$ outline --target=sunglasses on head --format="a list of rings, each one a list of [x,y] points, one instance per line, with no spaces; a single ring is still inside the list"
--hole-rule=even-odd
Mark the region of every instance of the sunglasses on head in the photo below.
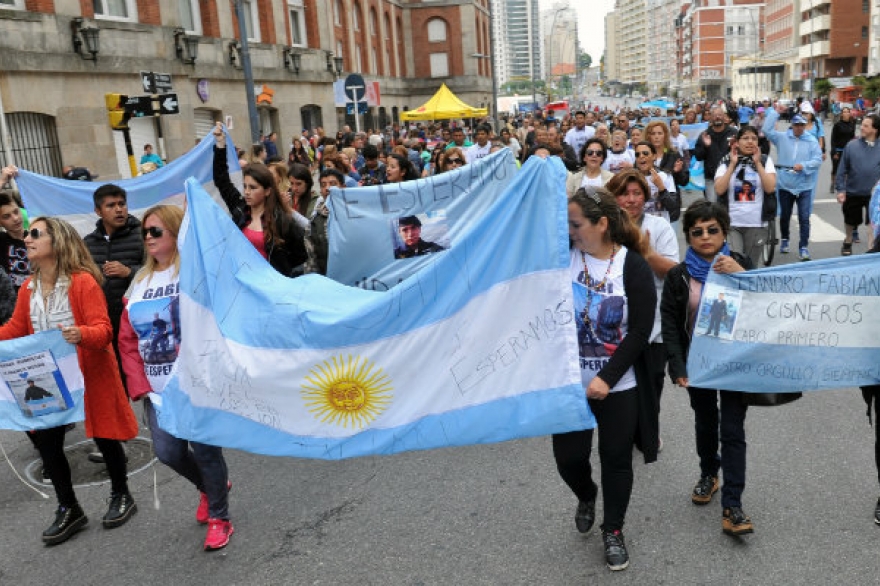
[[[145,239],[148,234],[154,238],[161,238],[165,232],[164,229],[153,226],[148,228],[143,228],[142,232]]]
[[[47,233],[39,229],[35,228],[31,228],[27,233],[30,237],[30,238],[34,240],[38,239],[43,235]]]
[[[690,230],[690,236],[694,238],[702,237],[704,233],[704,229],[698,227]],[[717,226],[712,226],[705,229],[706,232],[710,235],[716,235],[721,232],[721,228]]]
[[[602,150],[586,150],[585,152],[585,156],[601,156],[603,152]]]

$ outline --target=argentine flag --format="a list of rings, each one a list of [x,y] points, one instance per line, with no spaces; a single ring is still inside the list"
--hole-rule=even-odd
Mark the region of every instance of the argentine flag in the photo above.
[[[289,280],[273,270],[194,179],[187,182],[188,207],[178,242],[181,255],[180,306],[182,341],[175,371],[161,394],[159,425],[180,438],[264,454],[332,459],[506,440],[595,427],[580,378],[568,261],[567,207],[564,189],[565,170],[559,161],[534,158],[522,169],[505,192],[455,245],[386,293],[346,286],[316,274]]]
[[[96,182],[73,181],[40,175],[21,169],[17,180],[23,201],[30,217],[47,216],[60,217],[73,225],[80,235],[84,236],[93,231],[97,220],[93,198],[94,191],[102,184],[112,183],[126,189],[129,212],[140,219],[144,211],[155,205],[162,204],[182,205],[184,197],[184,184],[188,177],[194,177],[203,187],[209,191],[218,203],[223,202],[213,183],[213,136],[209,134],[187,153],[153,172],[135,178]],[[230,145],[227,149],[227,163],[231,180],[242,191],[242,176],[235,150]],[[229,133],[225,131],[228,145],[233,144]]]

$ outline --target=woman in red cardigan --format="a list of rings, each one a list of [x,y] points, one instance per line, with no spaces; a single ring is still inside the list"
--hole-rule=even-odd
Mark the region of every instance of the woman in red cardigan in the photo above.
[[[39,217],[34,220],[24,240],[34,275],[21,286],[13,316],[0,330],[0,340],[12,339],[59,327],[66,342],[77,345],[77,354],[85,385],[84,406],[86,436],[92,437],[104,456],[112,487],[109,509],[102,519],[104,528],[121,527],[137,510],[127,485],[127,469],[121,441],[137,436],[138,425],[123,388],[111,342],[113,335],[101,287],[102,273],[93,261],[83,241],[70,224],[55,218]],[[54,523],[42,533],[42,539],[48,546],[62,543],[87,524],[87,518],[77,501],[73,488],[70,467],[64,452],[65,427],[34,431],[35,441],[55,490],[59,505]]]

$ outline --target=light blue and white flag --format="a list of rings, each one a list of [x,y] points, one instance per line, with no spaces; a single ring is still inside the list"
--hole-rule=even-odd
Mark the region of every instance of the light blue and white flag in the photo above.
[[[710,271],[703,294],[687,365],[690,385],[698,387],[754,392],[784,392],[807,391],[880,384],[880,261],[873,254],[822,260],[725,275]]]
[[[289,280],[273,270],[194,180],[187,183],[188,209],[180,235],[180,309],[183,336],[176,368],[160,397],[159,424],[173,436],[264,454],[332,459],[506,440],[595,427],[580,378],[568,264],[567,208],[564,192],[557,188],[566,176],[562,164],[534,157],[505,193],[458,245],[387,293],[345,286],[315,274]]]
[[[328,225],[329,250],[327,276],[341,283],[377,291],[388,290],[419,270],[436,262],[449,250],[455,248],[505,191],[518,171],[511,150],[506,148],[476,162],[442,174],[407,182],[333,191],[329,199],[331,216]],[[418,218],[421,240],[425,245],[407,252],[399,224],[401,217]]]
[[[103,183],[113,183],[126,190],[129,213],[140,218],[146,209],[159,204],[169,204],[182,205],[184,197],[184,183],[188,177],[194,177],[222,205],[222,199],[213,184],[213,137],[210,133],[196,146],[184,155],[151,173],[134,178],[97,182],[72,181],[37,174],[21,169],[17,180],[23,201],[30,217],[45,216],[59,216],[71,223],[82,236],[94,231],[97,218],[94,210],[93,193]],[[231,180],[242,191],[241,171],[234,148],[227,147],[227,163]],[[231,137],[227,134],[227,145],[233,145]]]
[[[0,342],[0,428],[22,431],[50,428],[84,420],[84,383],[77,356],[76,347],[64,341],[60,330],[51,330],[12,340]]]
[[[703,161],[699,161],[692,155],[689,166],[690,179],[688,185],[682,189],[686,190],[701,191],[705,190],[705,185],[706,179],[704,173],[704,165]],[[688,139],[689,149],[693,151],[699,137],[708,127],[708,123],[696,123],[696,124],[681,125],[681,132]]]

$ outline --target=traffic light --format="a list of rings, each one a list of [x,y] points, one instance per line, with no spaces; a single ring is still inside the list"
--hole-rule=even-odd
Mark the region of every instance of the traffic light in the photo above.
[[[131,114],[125,108],[125,104],[128,100],[128,96],[120,94],[108,93],[105,96],[105,102],[108,112],[108,117],[111,128],[115,130],[127,130],[129,121]]]

